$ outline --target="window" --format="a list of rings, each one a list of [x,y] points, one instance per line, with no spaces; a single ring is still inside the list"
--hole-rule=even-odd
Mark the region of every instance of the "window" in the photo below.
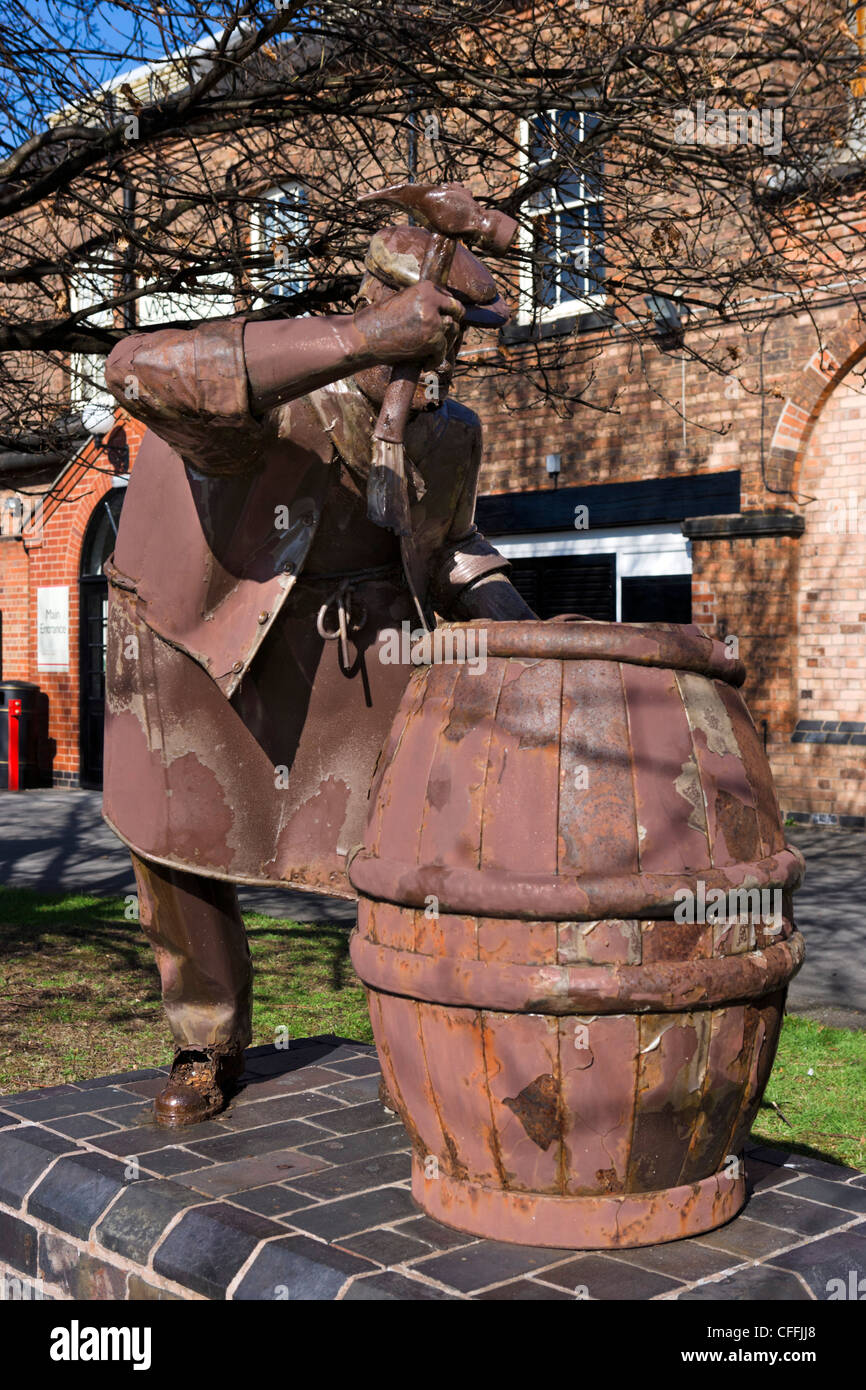
[[[274,187],[263,194],[252,219],[252,243],[258,253],[273,257],[273,265],[259,272],[259,283],[263,300],[293,296],[301,292],[306,285],[304,240],[309,221],[306,191],[301,183],[293,182]]]
[[[540,317],[549,319],[592,310],[603,304],[603,211],[600,152],[589,160],[579,148],[597,125],[597,118],[587,113],[570,110],[548,110],[524,122],[522,143],[525,151],[524,171],[527,177],[542,173],[557,161],[563,164],[548,183],[531,194],[527,209],[532,231],[524,232],[523,243],[527,259],[521,278],[520,318],[524,321]]]
[[[565,612],[577,612],[599,620],[631,622],[690,622],[692,553],[678,521],[643,526],[601,527],[584,532],[570,531],[496,535],[488,528],[488,538],[512,565],[509,577],[532,608],[544,618]]]
[[[97,255],[79,262],[70,285],[70,310],[75,313],[94,308],[82,322],[83,326],[113,327],[114,309],[97,307],[116,297],[116,276],[114,266],[105,253],[101,258]],[[70,357],[70,406],[72,411],[79,414],[86,428],[92,428],[113,414],[114,402],[106,390],[104,374],[106,355],[74,353]]]

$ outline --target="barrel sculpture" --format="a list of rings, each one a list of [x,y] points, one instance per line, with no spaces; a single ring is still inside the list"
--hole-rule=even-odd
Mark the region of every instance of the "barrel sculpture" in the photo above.
[[[762,742],[737,690],[746,675],[742,664],[696,627],[558,621],[454,625],[428,664],[414,671],[377,769],[365,842],[349,869],[361,901],[351,957],[366,990],[385,1083],[413,1142],[413,1194],[430,1215],[463,1231],[507,1241],[564,1248],[612,1248],[652,1244],[706,1231],[734,1217],[746,1198],[741,1154],[773,1063],[788,983],[803,959],[803,940],[791,921],[791,893],[800,881],[803,859],[786,843]],[[453,660],[469,639],[486,644],[486,663]]]

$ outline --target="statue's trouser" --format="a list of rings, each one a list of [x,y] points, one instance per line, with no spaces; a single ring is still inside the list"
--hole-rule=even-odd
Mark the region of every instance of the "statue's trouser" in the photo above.
[[[236,889],[232,884],[160,865],[131,854],[138,888],[140,925],[153,948],[161,980],[163,1003],[177,1049],[202,1050],[228,1055],[239,1053],[251,1042],[252,967],[246,934],[238,905]]]

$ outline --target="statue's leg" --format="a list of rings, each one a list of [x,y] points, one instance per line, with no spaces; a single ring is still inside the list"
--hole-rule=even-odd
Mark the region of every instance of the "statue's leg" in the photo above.
[[[155,1101],[156,1122],[171,1127],[206,1120],[224,1107],[229,1087],[243,1069],[243,1052],[251,1040],[251,1005],[252,969],[248,945],[234,885],[161,865],[132,854],[138,888],[140,925],[153,947],[161,980],[164,1006],[177,1050],[168,1085]]]

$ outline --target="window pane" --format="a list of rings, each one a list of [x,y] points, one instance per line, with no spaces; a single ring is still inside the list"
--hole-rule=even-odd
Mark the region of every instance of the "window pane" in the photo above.
[[[306,193],[301,185],[292,185],[278,195],[265,199],[262,208],[260,225],[262,250],[274,256],[275,264],[264,270],[265,290],[269,295],[290,296],[299,293],[303,287],[303,277],[299,272],[302,261],[301,245],[308,223]]]
[[[597,294],[601,292],[604,275],[604,238],[603,205],[599,203],[593,203],[586,206],[586,222],[589,244],[586,294]]]
[[[558,303],[557,284],[559,274],[556,219],[552,214],[544,214],[536,219],[534,226],[535,235],[533,252],[534,258],[534,298],[537,305],[545,309],[554,307]]]
[[[598,199],[602,197],[602,183],[603,161],[602,147],[600,143],[594,150],[583,149],[581,164],[583,172],[584,196],[589,199]],[[584,139],[588,139],[599,125],[599,118],[593,115],[585,115],[584,120]]]
[[[560,268],[559,283],[559,302],[583,297],[586,292],[588,251],[586,237],[584,208],[575,211],[560,213],[557,219]]]
[[[552,157],[553,124],[549,113],[541,113],[533,118],[530,124],[530,131],[529,160],[531,165],[537,165],[545,162]]]

